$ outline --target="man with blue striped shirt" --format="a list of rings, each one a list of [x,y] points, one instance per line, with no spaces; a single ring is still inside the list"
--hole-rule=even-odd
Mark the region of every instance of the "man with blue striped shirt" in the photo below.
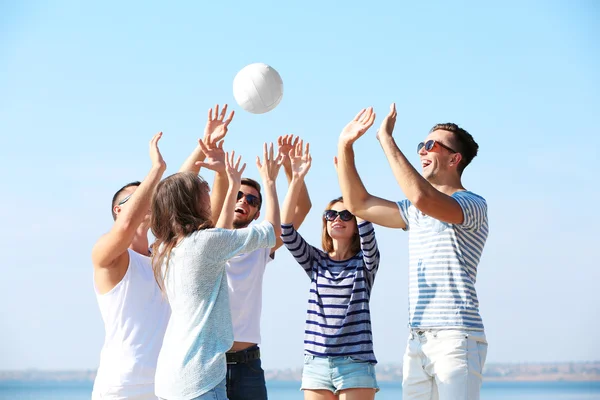
[[[387,227],[400,228],[409,232],[409,338],[403,362],[403,399],[479,399],[483,367],[487,353],[487,345],[475,287],[477,268],[488,234],[487,205],[485,199],[465,189],[460,180],[464,169],[477,154],[478,145],[467,131],[451,123],[435,125],[417,149],[421,161],[422,175],[417,172],[397,146],[392,135],[397,114],[393,103],[390,112],[384,119],[377,136],[399,185],[408,199],[396,203],[369,194],[360,179],[354,161],[353,143],[372,126],[375,116],[372,108],[362,110],[343,130],[339,140],[338,157],[338,176],[346,207],[356,216]]]

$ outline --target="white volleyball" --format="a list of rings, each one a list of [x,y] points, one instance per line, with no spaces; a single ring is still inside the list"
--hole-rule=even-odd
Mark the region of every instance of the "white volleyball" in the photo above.
[[[234,97],[239,106],[250,113],[257,114],[265,113],[274,109],[281,101],[283,94],[283,82],[278,72],[270,66],[263,63],[255,63],[246,66],[238,72],[233,81],[233,91]]]

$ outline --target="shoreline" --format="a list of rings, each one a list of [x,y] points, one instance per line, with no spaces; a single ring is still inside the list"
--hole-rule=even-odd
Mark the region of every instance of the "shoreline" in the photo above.
[[[515,383],[524,382],[536,382],[540,383],[555,382],[600,382],[600,360],[591,362],[551,363],[491,363],[484,368],[484,382],[511,382]],[[17,370],[0,370],[0,383],[13,382],[93,382],[96,374],[96,369],[63,370],[33,369]],[[273,369],[265,369],[265,379],[269,382],[297,382],[301,380],[302,368]],[[377,364],[376,371],[378,381],[399,383],[402,379],[402,366],[398,364]]]

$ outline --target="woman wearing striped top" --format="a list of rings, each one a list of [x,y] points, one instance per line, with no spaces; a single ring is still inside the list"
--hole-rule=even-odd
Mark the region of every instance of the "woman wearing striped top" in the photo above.
[[[289,153],[293,173],[289,189],[282,207],[282,240],[295,259],[303,268],[311,280],[305,334],[305,360],[302,378],[302,389],[306,400],[353,399],[373,399],[378,388],[374,370],[376,360],[373,349],[369,304],[370,295],[379,263],[379,253],[372,224],[357,218],[345,209],[342,198],[331,201],[324,212],[322,238],[323,251],[308,244],[295,229],[291,222],[304,178],[310,167],[311,159],[308,148],[303,152],[302,142]]]

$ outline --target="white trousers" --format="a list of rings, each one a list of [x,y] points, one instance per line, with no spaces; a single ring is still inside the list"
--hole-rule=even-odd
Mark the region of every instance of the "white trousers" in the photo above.
[[[411,329],[403,361],[403,400],[479,400],[482,381],[482,371],[486,359],[488,346],[484,332],[467,330],[427,330]]]
[[[109,387],[105,388],[95,387],[92,393],[92,400],[158,400],[154,392],[154,384],[150,384],[148,385],[133,385],[117,387]]]

